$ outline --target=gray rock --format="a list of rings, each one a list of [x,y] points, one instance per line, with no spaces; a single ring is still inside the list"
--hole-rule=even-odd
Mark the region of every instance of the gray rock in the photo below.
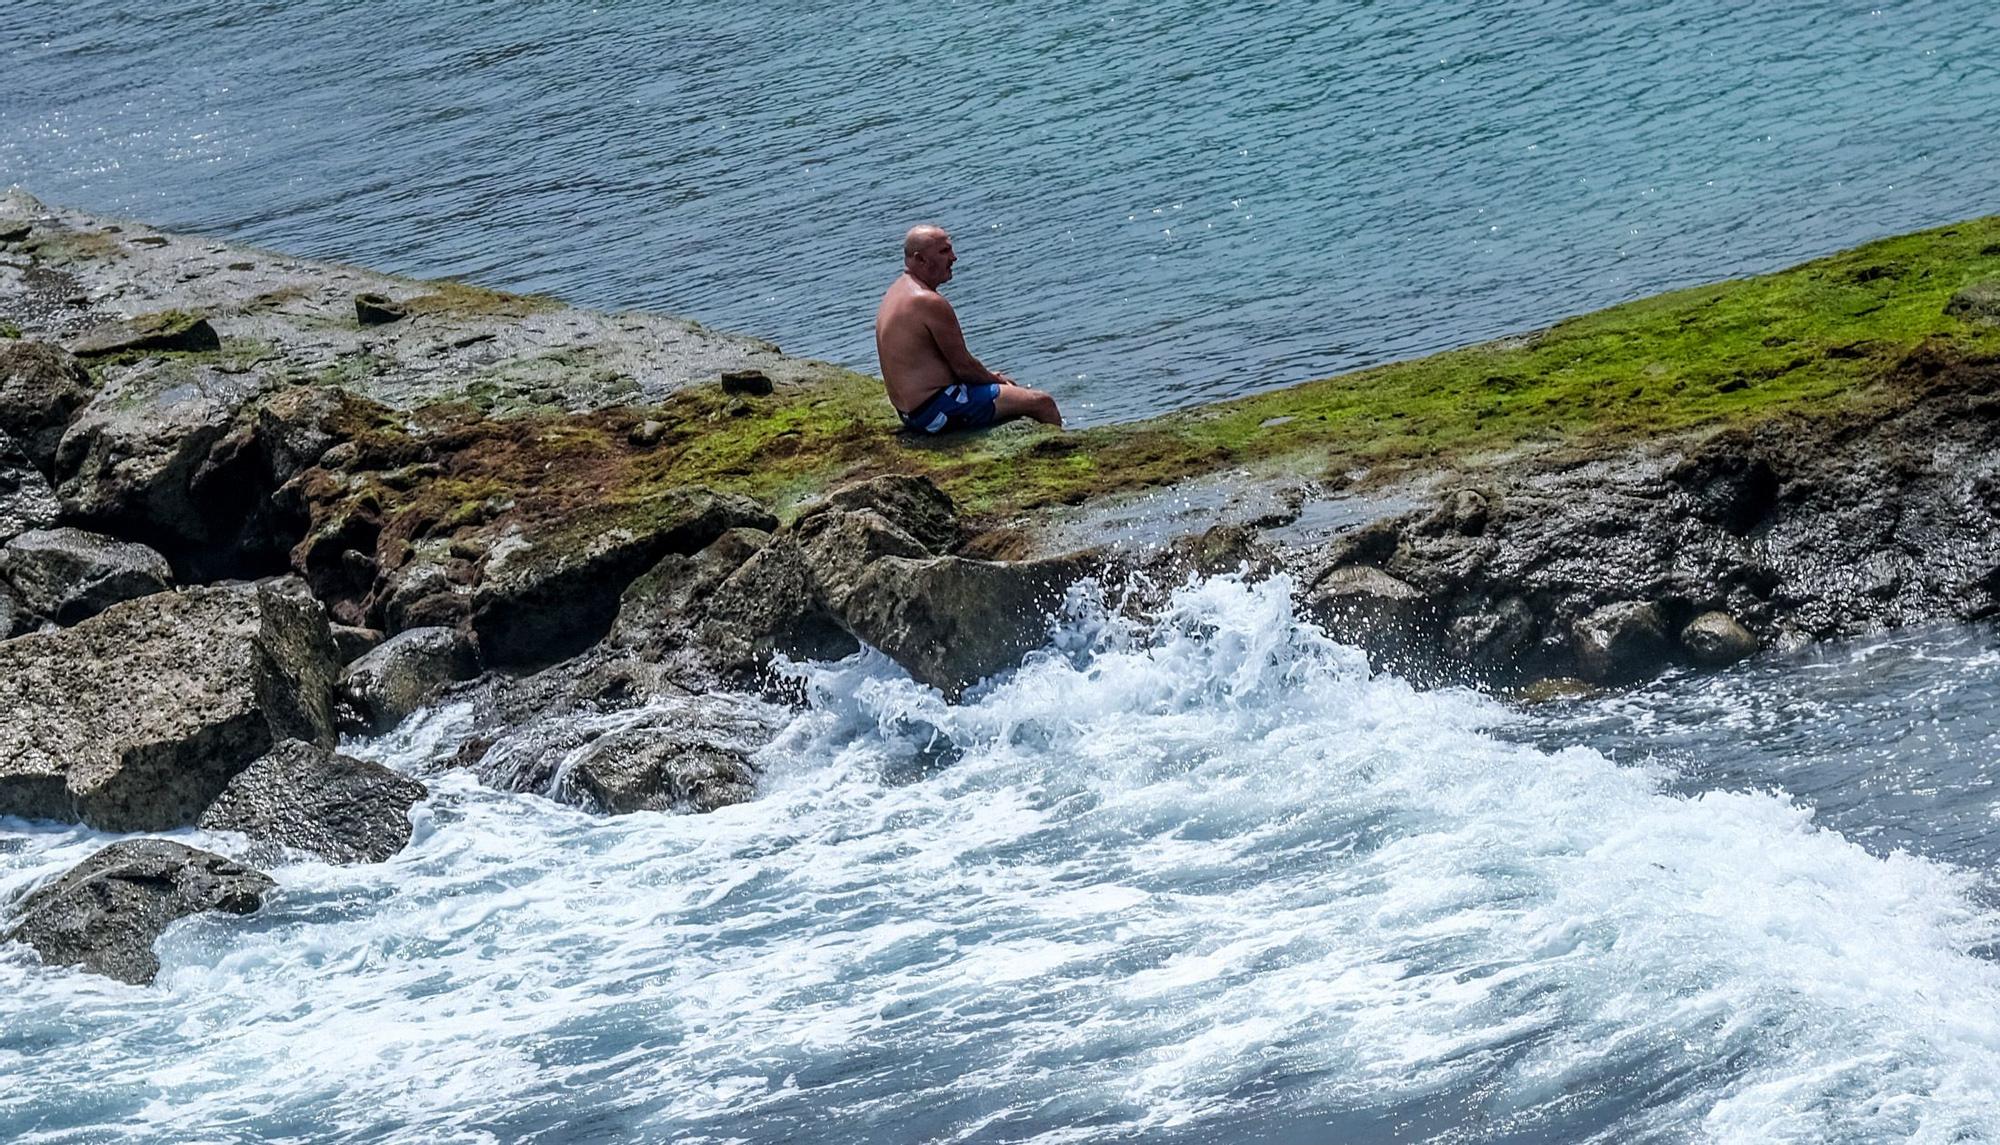
[[[1436,645],[1436,615],[1429,599],[1414,587],[1372,566],[1348,566],[1330,570],[1309,589],[1302,602],[1307,613],[1316,619],[1333,638],[1361,647],[1377,659],[1377,666],[1408,673],[1416,666],[1411,658]]]
[[[478,667],[469,643],[455,628],[425,627],[402,631],[344,668],[337,689],[347,714],[346,720],[354,730],[375,734],[386,731],[432,700],[450,684],[473,677]]]
[[[1670,651],[1659,610],[1653,604],[1627,601],[1601,607],[1575,623],[1572,629],[1573,648],[1580,675],[1591,682],[1603,684],[1629,683],[1655,675],[1665,664]]]
[[[754,528],[729,529],[694,555],[670,554],[630,584],[621,598],[619,612],[608,639],[614,645],[657,660],[688,644],[706,603],[723,582],[770,542],[771,534]]]
[[[74,528],[22,532],[0,548],[0,578],[12,584],[27,611],[37,618],[68,627],[121,602],[167,590],[173,579],[166,559],[146,546]]]
[[[842,614],[866,570],[875,562],[885,557],[924,559],[937,554],[872,509],[822,511],[797,521],[792,534],[811,573],[814,590],[827,607],[836,615]]]
[[[928,478],[892,473],[836,487],[820,501],[801,510],[794,525],[803,528],[819,513],[869,510],[922,545],[930,555],[942,555],[954,549],[960,532],[954,502]]]
[[[59,441],[72,418],[89,401],[97,386],[85,368],[70,354],[57,346],[31,341],[0,341],[0,432],[14,439],[36,469],[46,474],[51,471]]]
[[[58,521],[59,505],[53,490],[44,476],[14,439],[0,431],[0,543],[28,530],[53,527]]]
[[[10,584],[0,579],[0,642],[34,628],[34,620]]]
[[[579,796],[586,805],[607,814],[677,810],[703,812],[749,800],[754,795],[757,772],[751,754],[770,740],[772,730],[768,723],[728,707],[722,697],[701,697],[677,706],[645,724],[612,731],[587,743],[566,766],[559,782]]]
[[[203,830],[239,832],[256,840],[312,852],[336,863],[381,862],[401,851],[412,837],[409,809],[428,795],[425,785],[381,765],[340,755],[301,740],[282,743],[234,777],[197,822]]]
[[[1759,649],[1757,638],[1726,612],[1712,611],[1699,615],[1681,630],[1679,637],[1682,648],[1694,663],[1707,667],[1725,667],[1755,654]]]
[[[1952,295],[1945,308],[1945,314],[1970,321],[2000,322],[2000,278],[1986,278],[1969,284]]]
[[[405,306],[380,293],[364,292],[354,297],[357,320],[363,326],[388,324],[405,318],[409,312]]]
[[[622,514],[620,524],[604,528],[578,528],[556,536],[527,537],[517,533],[503,539],[486,554],[472,598],[470,619],[484,662],[504,669],[548,665],[581,652],[607,634],[618,612],[621,595],[631,582],[669,553],[697,553],[730,528],[775,529],[778,521],[754,500],[690,487],[665,493],[643,509]]]
[[[5,939],[29,943],[48,965],[72,965],[134,985],[150,984],[160,969],[153,943],[171,922],[195,913],[215,911],[241,915],[256,911],[275,883],[263,873],[216,854],[159,838],[114,842],[55,880],[30,891],[19,903]]]
[[[70,351],[81,359],[137,352],[198,352],[219,350],[221,340],[205,316],[182,311],[162,311],[115,322],[91,331],[71,344]]]
[[[696,634],[701,656],[715,672],[731,680],[749,680],[764,671],[775,653],[802,660],[833,660],[849,655],[860,649],[854,637],[820,599],[813,573],[795,538],[786,532],[750,556],[702,602]]]
[[[333,624],[331,630],[338,662],[344,666],[351,663],[380,645],[385,639],[384,633],[378,629],[351,625]]]
[[[158,830],[192,823],[234,775],[284,739],[299,738],[331,746],[334,652],[323,609],[298,593],[296,581],[253,586],[195,588],[129,600],[69,629],[21,636],[0,645],[0,710],[11,714],[0,725],[0,814],[78,822],[111,831]]]
[[[1069,556],[1026,562],[984,562],[955,557],[921,559],[886,557],[871,564],[850,597],[843,619],[853,635],[886,653],[918,680],[954,699],[978,681],[1017,665],[1023,656],[1047,641],[1052,614],[1069,586],[1091,572],[1088,560]]]

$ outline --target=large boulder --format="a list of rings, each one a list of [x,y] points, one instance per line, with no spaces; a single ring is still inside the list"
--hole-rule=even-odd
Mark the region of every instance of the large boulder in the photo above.
[[[855,638],[821,599],[813,572],[794,537],[783,533],[744,561],[703,600],[695,633],[701,656],[714,671],[728,679],[749,680],[765,670],[775,654],[798,660],[835,660],[859,651]]]
[[[1710,611],[1697,616],[1680,630],[1679,639],[1682,647],[1692,662],[1705,667],[1724,667],[1754,655],[1759,649],[1757,638],[1730,615],[1720,611]]]
[[[15,439],[0,430],[0,543],[28,530],[47,528],[56,525],[59,515],[59,504],[46,478]]]
[[[0,579],[9,582],[32,617],[66,626],[80,622],[117,603],[167,590],[173,579],[166,559],[146,546],[74,528],[22,532],[0,548]]]
[[[1624,684],[1654,676],[1665,666],[1670,649],[1659,609],[1651,603],[1626,601],[1601,607],[1574,623],[1572,630],[1573,648],[1579,673],[1585,680],[1601,684]]]
[[[621,597],[619,611],[608,639],[614,645],[657,660],[687,645],[705,604],[723,582],[771,541],[771,534],[758,529],[740,528],[727,530],[695,554],[670,554],[631,583]]]
[[[866,511],[873,513],[919,543],[934,556],[952,551],[961,533],[952,499],[926,477],[897,474],[889,474],[847,484],[830,491],[823,499],[801,510],[796,523],[803,525],[821,513]]]
[[[1334,638],[1360,647],[1377,659],[1377,667],[1407,673],[1439,645],[1441,633],[1434,604],[1418,589],[1374,566],[1352,565],[1329,570],[1308,589],[1302,601],[1304,608]]]
[[[348,665],[342,672],[338,687],[343,722],[355,730],[371,733],[384,732],[433,699],[449,685],[477,674],[477,662],[468,641],[455,628],[423,627],[402,631]]]
[[[0,341],[0,433],[14,439],[36,469],[46,474],[51,471],[58,444],[72,418],[89,401],[96,387],[89,374],[74,357],[57,346],[31,341]]]
[[[0,646],[0,738],[0,814],[78,822],[111,831],[157,830],[192,823],[237,773],[287,738],[331,746],[335,653],[323,610],[290,581],[253,586],[195,588],[129,600],[71,628],[22,636]]]
[[[563,769],[560,793],[573,793],[587,806],[607,814],[678,810],[704,812],[751,799],[758,771],[752,754],[771,739],[773,729],[755,708],[732,706],[724,696],[705,696],[659,709],[648,722],[603,734],[582,747]]]
[[[409,808],[429,795],[424,785],[384,766],[338,754],[311,743],[293,740],[284,742],[235,776],[197,822],[203,830],[239,832],[253,839],[315,853],[335,863],[381,862],[402,851],[412,836]]]
[[[471,600],[470,624],[477,636],[483,661],[498,667],[529,668],[550,664],[580,652],[604,636],[618,613],[621,595],[632,581],[668,554],[693,554],[732,528],[775,529],[778,522],[766,509],[747,498],[696,487],[667,492],[641,506],[623,508],[616,523],[566,522],[565,527],[510,533],[486,552]]]
[[[955,699],[978,681],[1018,664],[1024,655],[1047,641],[1053,614],[1069,586],[1091,573],[1088,561],[1072,556],[1022,562],[989,562],[956,557],[917,559],[890,556],[871,563],[851,594],[843,618],[849,631],[894,659],[916,679]]]
[[[790,537],[798,546],[812,577],[813,589],[825,606],[837,615],[844,613],[854,592],[869,567],[884,557],[922,559],[940,555],[873,509],[822,512],[799,520],[794,525]]]
[[[4,939],[29,943],[49,965],[72,965],[134,985],[150,984],[160,968],[153,944],[171,922],[207,910],[243,915],[259,909],[264,894],[276,885],[267,875],[219,855],[163,839],[134,839],[112,843],[55,880],[28,893],[20,900]]]
[[[257,375],[226,373],[207,366],[189,369],[183,363],[164,362],[116,378],[79,413],[60,443],[55,462],[57,489],[65,515],[78,523],[154,545],[175,562],[177,572],[188,575],[208,549],[233,541],[249,502],[265,491],[214,483],[206,490],[197,490],[195,478],[208,465],[211,451],[228,433],[237,414],[263,387]]]

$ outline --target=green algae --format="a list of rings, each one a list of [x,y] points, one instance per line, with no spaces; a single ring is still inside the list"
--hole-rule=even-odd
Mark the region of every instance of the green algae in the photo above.
[[[428,292],[411,298],[402,304],[409,315],[444,314],[468,317],[524,317],[533,313],[559,308],[561,304],[558,300],[542,295],[521,295],[449,280],[438,280],[421,283],[429,288]]]
[[[1340,480],[1359,470],[1378,478],[1420,467],[1464,465],[1517,452],[1610,449],[1665,435],[1741,425],[1780,415],[1833,413],[1904,399],[1911,360],[2000,361],[2000,328],[1947,315],[1946,302],[1968,282],[2000,272],[2000,217],[1885,240],[1777,273],[1676,291],[1566,320],[1541,331],[1128,423],[1066,432],[1024,425],[936,440],[899,434],[879,380],[835,368],[761,398],[726,395],[713,385],[684,390],[655,405],[571,413],[537,408],[491,418],[492,401],[433,406],[405,415],[378,414],[356,427],[358,451],[380,469],[436,459],[442,475],[399,490],[368,482],[405,537],[522,526],[545,536],[580,535],[630,519],[636,525],[667,490],[696,485],[751,495],[784,511],[844,478],[896,471],[930,476],[975,520],[990,522],[1224,470]]]

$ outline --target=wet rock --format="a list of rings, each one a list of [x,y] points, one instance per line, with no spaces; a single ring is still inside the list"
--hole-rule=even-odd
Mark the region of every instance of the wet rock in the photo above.
[[[304,741],[286,741],[236,775],[197,821],[203,830],[240,832],[254,840],[311,852],[336,863],[382,862],[404,849],[413,834],[408,810],[429,795],[426,786],[382,765],[345,756]]]
[[[1520,671],[1522,662],[1532,657],[1540,631],[1539,621],[1526,603],[1517,597],[1506,597],[1488,607],[1454,616],[1447,625],[1444,645],[1447,657],[1482,678],[1507,678]]]
[[[350,664],[381,644],[386,635],[378,629],[333,623],[331,630],[338,662],[344,666]]]
[[[157,830],[192,823],[236,773],[286,738],[331,745],[334,650],[323,611],[292,581],[253,586],[195,588],[129,600],[71,628],[22,636],[0,645],[0,730],[0,814],[83,823],[110,831]]]
[[[1712,611],[1700,615],[1683,627],[1679,635],[1681,646],[1692,662],[1705,667],[1725,667],[1755,654],[1759,648],[1757,638],[1726,612]]]
[[[85,359],[135,352],[198,352],[220,350],[220,338],[205,316],[183,311],[165,311],[139,316],[100,327],[72,343],[69,349],[76,357]]]
[[[242,915],[256,911],[275,883],[264,873],[219,855],[163,839],[135,839],[112,843],[52,882],[32,890],[20,900],[5,939],[29,943],[48,965],[72,965],[134,985],[150,984],[160,968],[153,944],[171,922],[206,910]]]
[[[354,296],[357,321],[364,326],[388,324],[405,318],[409,312],[405,306],[380,293],[366,292]]]
[[[889,557],[873,562],[852,593],[843,620],[853,635],[886,653],[918,680],[954,699],[978,681],[1017,665],[1023,656],[1046,642],[1054,613],[1068,587],[1091,572],[1088,560],[1070,556],[1016,563],[976,561],[955,557],[920,559]]]
[[[1425,652],[1437,646],[1436,615],[1429,599],[1416,588],[1372,566],[1348,566],[1328,571],[1303,597],[1303,606],[1335,639],[1361,647],[1378,661],[1377,666],[1408,673]]]
[[[725,580],[771,541],[771,534],[758,529],[740,528],[727,530],[694,555],[670,554],[632,582],[621,598],[619,611],[608,639],[611,644],[657,660],[686,645],[707,601]]]
[[[455,627],[465,622],[472,611],[472,588],[453,579],[442,565],[428,561],[412,563],[389,577],[379,610],[382,620],[391,632],[424,627]],[[365,570],[356,570],[356,576],[373,575],[374,567],[371,559]]]
[[[425,627],[403,630],[346,667],[337,685],[345,725],[369,735],[387,731],[454,683],[477,674],[477,661],[468,642],[455,628]]]
[[[860,646],[820,597],[813,572],[795,538],[784,533],[749,557],[702,604],[696,634],[703,658],[721,677],[747,681],[762,673],[775,653],[799,660],[835,660],[854,653]]]
[[[1969,321],[2000,322],[2000,278],[1989,278],[1973,282],[1953,294],[1946,304],[1945,314]]]
[[[767,396],[775,392],[772,380],[760,370],[732,370],[722,372],[720,380],[721,388],[725,394],[755,396]]]
[[[166,559],[149,547],[74,528],[26,531],[0,547],[0,577],[12,585],[29,614],[65,626],[76,624],[120,602],[167,590],[173,578]]]
[[[626,523],[602,529],[582,529],[534,538],[518,533],[507,536],[486,555],[473,596],[470,620],[484,661],[496,667],[516,668],[546,665],[576,654],[602,638],[616,617],[622,593],[636,577],[670,553],[692,554],[732,528],[775,529],[777,520],[749,498],[692,488],[672,491],[625,517]]]
[[[868,567],[884,557],[928,558],[937,554],[872,509],[820,512],[797,522],[790,538],[797,543],[809,569],[813,587],[820,600],[836,615],[844,612],[855,589]]]
[[[1580,675],[1593,683],[1622,684],[1648,678],[1665,667],[1669,650],[1659,609],[1651,603],[1627,601],[1605,606],[1576,622],[1572,629],[1573,648]]]
[[[0,341],[0,433],[12,438],[34,467],[45,475],[51,472],[59,441],[72,418],[89,401],[97,386],[85,368],[70,354],[57,346],[33,341]]]
[[[17,442],[0,431],[0,544],[28,530],[53,527],[58,521],[59,505],[52,487]]]
[[[754,795],[757,773],[751,754],[769,740],[772,730],[766,722],[734,712],[707,697],[688,703],[637,726],[612,731],[587,743],[567,766],[565,779],[588,806],[607,814],[679,810],[702,812],[747,801]]]

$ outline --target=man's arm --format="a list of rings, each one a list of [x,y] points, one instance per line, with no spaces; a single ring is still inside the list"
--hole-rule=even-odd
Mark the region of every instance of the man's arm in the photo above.
[[[1013,386],[1012,379],[989,369],[970,353],[954,310],[950,303],[940,295],[933,294],[924,300],[923,312],[926,324],[941,355],[956,379],[989,382]]]

